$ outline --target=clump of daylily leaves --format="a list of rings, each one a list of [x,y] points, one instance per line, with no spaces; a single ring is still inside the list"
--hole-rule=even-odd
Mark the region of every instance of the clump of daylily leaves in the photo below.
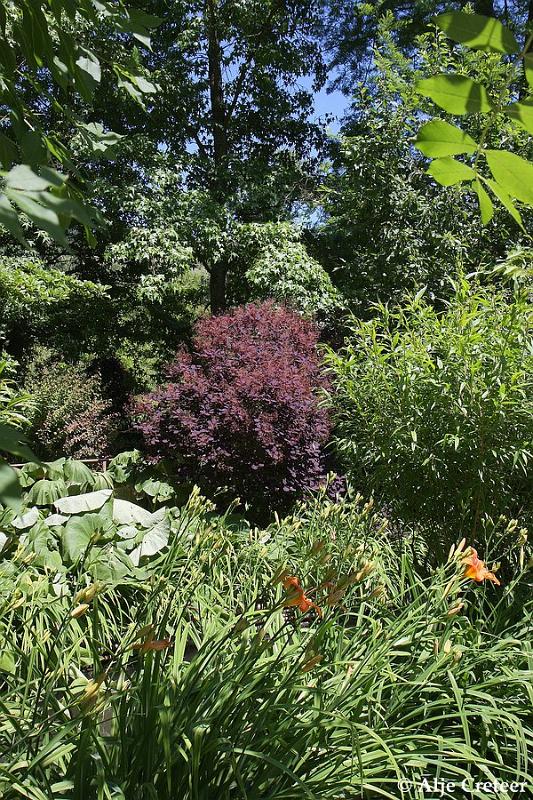
[[[523,72],[527,86],[520,92],[525,96],[510,104],[500,105],[494,101],[483,84],[466,76],[453,73],[441,73],[417,82],[417,93],[429,98],[449,115],[465,116],[474,114],[485,116],[485,124],[477,141],[459,127],[441,119],[434,119],[424,124],[418,132],[415,145],[423,154],[433,159],[427,172],[444,187],[469,182],[477,195],[483,224],[488,224],[494,213],[493,196],[503,205],[522,228],[522,218],[515,200],[533,207],[533,163],[512,152],[485,147],[486,136],[497,115],[504,114],[522,129],[533,135],[533,31],[521,47],[512,32],[497,20],[480,15],[460,11],[441,14],[435,18],[436,25],[453,41],[472,49],[501,54],[519,67],[523,64]],[[455,156],[466,156],[465,160],[458,160]]]

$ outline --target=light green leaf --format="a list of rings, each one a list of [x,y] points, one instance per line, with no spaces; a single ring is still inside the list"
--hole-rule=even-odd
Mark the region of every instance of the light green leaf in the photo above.
[[[93,474],[89,468],[82,462],[74,459],[68,459],[64,465],[64,476],[68,481],[76,484],[89,486],[92,485],[94,478]]]
[[[467,77],[453,74],[443,74],[417,81],[416,89],[419,94],[430,98],[440,107],[449,113],[460,115],[475,113],[484,113],[490,111],[491,107],[486,88],[481,84]]]
[[[443,158],[435,159],[430,165],[427,172],[429,174],[443,186],[451,186],[466,181],[472,181],[476,176],[474,170],[467,165],[451,157],[445,157]]]
[[[75,496],[64,497],[54,502],[54,505],[57,511],[63,514],[76,514],[99,510],[108,501],[112,494],[111,488],[97,491]]]
[[[80,516],[75,516],[69,519],[62,532],[62,545],[65,556],[72,562],[76,562],[81,555],[85,553],[87,548],[91,542],[96,543],[101,539],[110,533],[113,529],[112,522],[101,514],[94,513]]]
[[[470,48],[512,54],[520,52],[520,47],[512,32],[496,19],[482,15],[468,13],[460,11],[455,11],[442,14],[436,17],[435,21],[438,27],[452,40],[466,45]]]
[[[167,518],[164,518],[146,533],[141,543],[138,547],[131,551],[130,556],[132,563],[137,567],[141,558],[155,555],[167,546],[170,532],[170,526]]]
[[[64,481],[60,480],[52,480],[42,479],[33,484],[26,497],[26,503],[41,506],[50,505],[60,498],[67,494],[67,487]]]
[[[98,59],[89,50],[84,50],[84,54],[77,59],[76,64],[78,68],[76,85],[80,92],[86,99],[90,99],[97,84],[101,82],[101,68]]]
[[[0,652],[0,672],[11,674],[15,674],[16,670],[16,663],[15,656],[13,652],[4,648],[4,643],[2,643],[2,649]]]
[[[435,119],[422,126],[419,131],[414,145],[425,155],[432,158],[462,154],[473,154],[477,148],[477,144],[474,139],[464,132],[458,127],[442,120]]]
[[[59,216],[63,216],[69,218],[73,217],[84,225],[88,226],[92,225],[93,221],[89,208],[76,201],[71,198],[58,196],[49,192],[35,192],[32,197],[37,202],[45,208],[47,208]]]
[[[53,239],[64,247],[68,249],[68,243],[65,236],[64,226],[57,213],[49,208],[45,208],[32,197],[30,193],[16,190],[7,190],[8,198],[15,203],[29,218],[38,228],[47,232]]]
[[[39,518],[39,508],[33,507],[23,514],[15,518],[12,523],[13,527],[17,529],[22,530],[32,527],[36,523]]]
[[[519,226],[523,228],[523,222],[520,213],[507,193],[495,181],[488,179],[487,183],[495,195],[506,209],[519,225]]]
[[[533,164],[517,155],[508,151],[486,150],[485,155],[490,169],[495,180],[503,189],[510,196],[529,205],[533,206]]]
[[[51,514],[43,520],[45,525],[48,527],[56,527],[62,525],[69,520],[69,516],[60,514]]]
[[[114,499],[113,504],[113,520],[118,524],[123,525],[138,524],[146,528],[150,527],[153,523],[153,515],[142,507],[125,500],[118,499]]]
[[[517,122],[520,126],[533,135],[533,101],[514,103],[504,109],[505,114],[509,116],[513,121]]]
[[[118,548],[110,546],[100,549],[95,549],[90,552],[86,564],[86,568],[93,578],[95,580],[110,584],[131,577],[138,573],[127,554]]]
[[[483,225],[488,224],[494,215],[494,207],[490,197],[483,187],[477,177],[474,182],[474,187],[477,194],[480,206],[481,217]]]
[[[132,81],[143,94],[149,94],[157,92],[157,86],[142,76],[131,76]]]
[[[5,176],[6,187],[10,189],[15,189],[25,191],[42,191],[50,188],[51,182],[48,176],[41,176],[27,164],[18,164],[11,169]]]
[[[64,554],[70,563],[75,563],[87,549],[94,533],[93,527],[87,518],[83,517],[78,517],[71,520],[65,525],[61,537]]]

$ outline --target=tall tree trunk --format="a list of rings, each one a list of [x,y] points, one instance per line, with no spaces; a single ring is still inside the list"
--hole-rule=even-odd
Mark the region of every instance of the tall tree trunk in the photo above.
[[[524,45],[525,47],[527,45],[529,38],[533,33],[533,0],[529,0],[528,11],[528,15],[526,25]],[[524,61],[524,67],[523,82],[520,89],[519,98],[521,100],[528,96],[533,91],[533,87],[530,87],[527,81],[525,72],[526,66],[526,61]],[[528,60],[529,62],[527,66],[531,69],[531,61],[533,61],[533,39],[527,48]]]
[[[494,4],[493,0],[475,0],[474,5],[474,11],[478,14],[480,14],[491,17],[495,16]]]
[[[526,43],[528,38],[533,32],[533,0],[529,0],[528,10],[528,14],[526,26]],[[533,53],[533,41],[529,44],[528,52]]]
[[[223,203],[225,199],[223,171],[228,153],[227,126],[227,121],[222,73],[222,53],[217,18],[218,0],[206,0],[206,13],[208,44],[208,66],[211,119],[211,127],[213,146],[214,173],[212,187],[213,195],[217,202]],[[226,285],[227,263],[223,256],[218,262],[212,265],[210,276],[210,298],[211,312],[215,314],[225,310],[226,304]]]

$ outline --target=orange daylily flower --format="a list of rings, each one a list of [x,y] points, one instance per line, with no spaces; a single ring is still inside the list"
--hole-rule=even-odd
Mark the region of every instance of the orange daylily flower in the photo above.
[[[477,552],[474,548],[470,548],[470,553],[462,559],[462,564],[466,567],[464,576],[478,582],[482,582],[485,580],[489,580],[497,585],[501,585],[500,582],[494,573],[488,570],[483,560],[479,559]]]
[[[167,649],[172,645],[172,641],[169,639],[154,640],[153,626],[148,626],[143,630],[146,631],[144,641],[134,643],[131,647],[131,649],[138,650],[140,654],[144,654],[150,651],[161,651]]]
[[[322,616],[322,611],[319,606],[307,597],[297,577],[293,576],[288,576],[283,581],[284,589],[290,593],[284,603],[285,608],[295,606],[303,613],[305,613],[312,609],[320,616]]]

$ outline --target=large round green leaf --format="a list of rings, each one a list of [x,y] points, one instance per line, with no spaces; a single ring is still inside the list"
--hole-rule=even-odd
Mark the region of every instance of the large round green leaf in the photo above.
[[[112,494],[112,489],[102,490],[74,496],[63,497],[54,502],[55,509],[63,514],[77,514],[86,512],[99,510],[110,498]]]

